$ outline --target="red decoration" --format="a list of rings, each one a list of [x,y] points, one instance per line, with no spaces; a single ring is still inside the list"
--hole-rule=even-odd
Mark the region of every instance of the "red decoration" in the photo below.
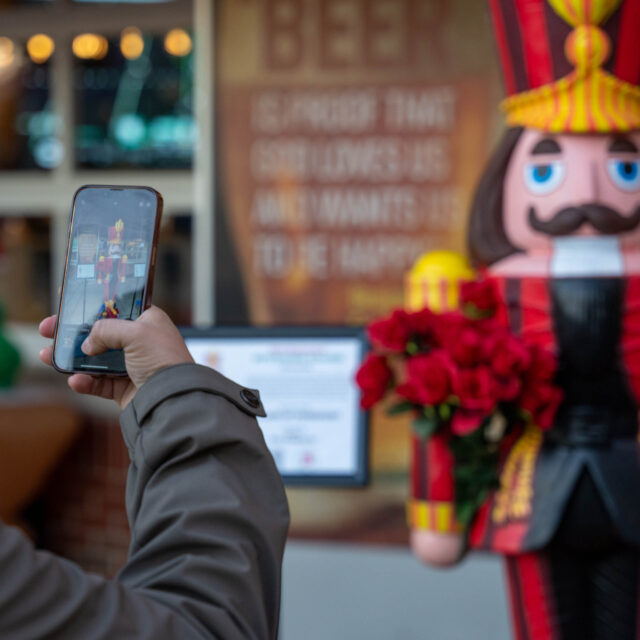
[[[359,370],[356,379],[363,393],[361,406],[369,408],[378,402],[391,389],[413,409],[416,415],[433,412],[441,426],[448,425],[454,434],[463,435],[474,431],[498,412],[514,416],[514,409],[523,423],[531,420],[542,429],[548,429],[562,398],[562,392],[551,383],[556,371],[555,356],[537,345],[527,344],[491,317],[497,310],[499,298],[494,281],[482,279],[461,285],[462,310],[438,315],[427,310],[411,313],[396,309],[389,316],[372,322],[368,328],[368,334],[377,353],[368,357]],[[394,380],[391,371],[403,371],[402,379]]]
[[[403,384],[399,385],[396,390],[398,394],[413,403],[423,405],[435,405],[445,402],[451,394],[455,373],[455,365],[445,352],[436,350],[429,353],[416,355],[407,361],[407,381]]]
[[[378,348],[394,352],[402,352],[405,348],[410,336],[410,329],[407,317],[408,314],[403,310],[395,310],[389,317],[378,320],[371,323],[368,328],[368,335],[371,342]]]
[[[361,406],[366,409],[370,408],[378,402],[385,394],[392,379],[392,373],[387,364],[385,357],[378,355],[370,354],[361,366],[356,376],[356,381],[362,391]]]
[[[494,281],[481,279],[461,286],[461,311],[435,314],[427,309],[412,313],[399,309],[369,325],[368,334],[375,350],[364,362],[355,378],[362,391],[361,406],[369,409],[391,392],[398,400],[389,412],[413,411],[414,449],[424,448],[419,443],[429,439],[427,447],[431,449],[436,441],[447,444],[454,459],[456,516],[461,523],[468,524],[481,504],[488,490],[496,486],[500,444],[514,426],[532,423],[545,431],[549,429],[563,396],[561,390],[553,384],[557,366],[555,357],[537,344],[529,344],[512,334],[504,323],[496,319],[499,309],[499,293]]]
[[[469,305],[471,305],[481,312],[493,315],[496,311],[500,302],[499,292],[495,282],[488,279],[483,279],[474,281],[462,282],[460,286],[460,297],[461,305],[463,309]]]

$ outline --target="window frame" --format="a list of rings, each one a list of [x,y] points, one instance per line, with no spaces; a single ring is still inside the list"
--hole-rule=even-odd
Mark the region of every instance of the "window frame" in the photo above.
[[[45,33],[55,39],[56,49],[50,64],[53,113],[62,125],[59,135],[65,149],[65,156],[59,166],[49,171],[13,170],[0,172],[0,215],[22,217],[37,215],[51,216],[51,287],[54,292],[60,284],[65,259],[71,198],[76,189],[83,184],[153,185],[164,195],[164,216],[178,215],[190,210],[192,218],[192,316],[194,325],[207,326],[215,323],[214,264],[215,167],[214,112],[214,2],[210,0],[180,0],[154,5],[151,12],[149,4],[83,4],[67,0],[56,0],[46,5],[23,6],[0,9],[1,22],[0,35],[23,41],[35,33]],[[192,29],[194,36],[194,117],[198,133],[191,170],[100,170],[78,169],[74,166],[73,137],[74,107],[72,38],[79,33],[92,30],[108,37],[117,36],[124,27],[132,25],[146,31],[162,33],[177,27]],[[58,301],[52,295],[54,306]]]

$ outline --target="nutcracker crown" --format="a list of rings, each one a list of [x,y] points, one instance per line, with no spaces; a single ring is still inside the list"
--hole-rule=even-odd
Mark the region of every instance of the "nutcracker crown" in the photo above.
[[[640,128],[640,48],[637,43],[640,30],[640,0],[489,0],[508,96],[502,104],[509,126],[527,126],[551,132],[573,132],[578,133],[628,131]]]
[[[110,244],[120,244],[122,240],[122,234],[124,227],[123,219],[119,219],[114,226],[109,228],[108,235],[108,240]]]

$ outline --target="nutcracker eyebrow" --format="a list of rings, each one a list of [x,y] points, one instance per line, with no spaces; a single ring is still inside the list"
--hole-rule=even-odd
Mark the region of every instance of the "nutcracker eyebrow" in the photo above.
[[[619,137],[614,139],[608,147],[608,151],[614,153],[618,152],[629,153],[638,153],[638,148],[632,141],[627,138],[623,137]]]
[[[562,151],[560,146],[554,139],[550,138],[546,138],[539,141],[533,148],[530,155],[545,154],[558,154]]]

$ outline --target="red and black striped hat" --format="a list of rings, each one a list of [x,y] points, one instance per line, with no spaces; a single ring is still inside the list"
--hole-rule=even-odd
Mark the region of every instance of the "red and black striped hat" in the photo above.
[[[508,96],[503,105],[509,125],[521,125],[557,132],[627,131],[640,128],[640,0],[489,0]]]

